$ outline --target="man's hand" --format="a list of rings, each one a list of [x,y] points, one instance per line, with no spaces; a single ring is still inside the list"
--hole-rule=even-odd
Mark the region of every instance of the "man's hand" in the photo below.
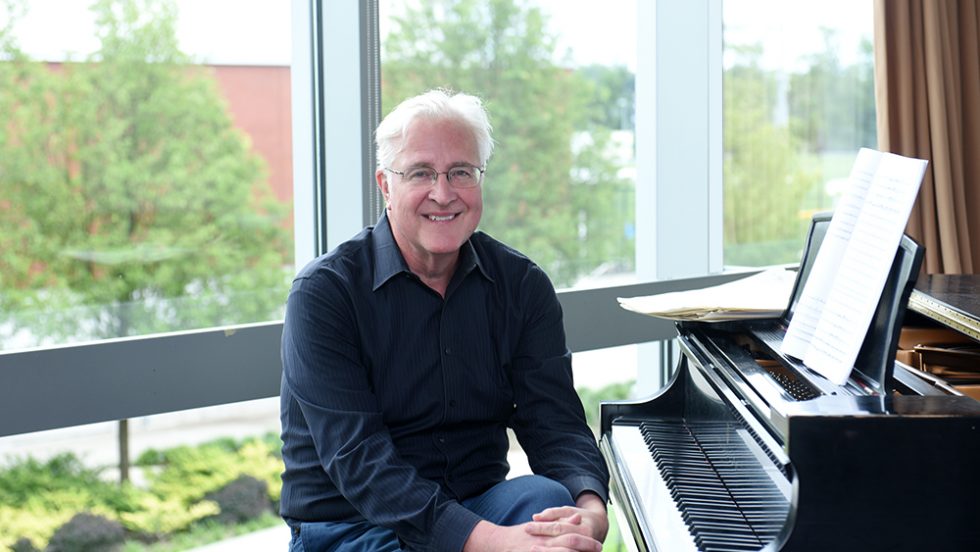
[[[602,548],[601,542],[577,531],[564,531],[548,534],[535,534],[528,528],[540,522],[531,522],[515,526],[498,526],[486,521],[480,521],[471,533],[463,548],[463,552],[601,552]],[[544,525],[552,525],[552,522],[545,522]]]
[[[573,533],[589,536],[599,542],[603,542],[608,531],[608,517],[604,502],[600,497],[590,492],[584,492],[576,501],[576,506],[549,508],[540,513],[534,515],[531,523],[525,525],[525,529],[531,534],[543,536],[554,536]]]

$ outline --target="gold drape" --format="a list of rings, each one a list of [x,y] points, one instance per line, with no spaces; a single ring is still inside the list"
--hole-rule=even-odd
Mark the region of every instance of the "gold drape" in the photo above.
[[[908,225],[908,233],[926,246],[925,272],[941,274],[980,274],[980,34],[980,11],[977,0],[875,0],[875,79],[879,150],[929,160],[929,166]]]

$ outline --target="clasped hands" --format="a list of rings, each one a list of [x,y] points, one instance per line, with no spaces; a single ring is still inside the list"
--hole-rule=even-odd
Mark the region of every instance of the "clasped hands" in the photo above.
[[[463,551],[484,552],[600,552],[608,529],[608,519],[604,504],[598,496],[589,493],[581,495],[575,506],[570,506],[550,508],[534,515],[532,521],[521,525],[506,527],[480,521]]]
[[[529,535],[547,538],[547,543],[532,545],[530,552],[572,551],[577,552],[598,552],[602,550],[602,543],[608,529],[608,522],[605,510],[597,511],[591,509],[570,507],[550,508],[533,516],[533,521],[521,526]]]

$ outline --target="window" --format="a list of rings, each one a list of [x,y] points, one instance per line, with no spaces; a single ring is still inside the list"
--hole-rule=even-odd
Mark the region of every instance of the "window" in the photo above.
[[[290,117],[290,12],[286,5],[225,0],[164,2],[144,0],[106,1],[43,0],[0,4],[0,91],[0,240],[0,349],[9,350],[279,319],[292,271],[292,163]]]
[[[488,165],[484,188],[485,207],[480,229],[523,252],[542,266],[559,288],[595,286],[635,272],[635,218],[634,77],[636,62],[636,0],[618,0],[601,3],[569,3],[552,0],[522,1],[443,0],[423,3],[395,0],[380,3],[382,114],[388,113],[400,100],[438,86],[481,96],[490,112],[497,147]]]
[[[539,260],[559,286],[575,290],[561,292],[572,350],[580,351],[667,337],[669,332],[651,332],[636,319],[619,321],[616,294],[640,295],[668,288],[644,284],[607,289],[610,274],[634,274],[641,280],[684,278],[721,270],[722,222],[753,220],[758,211],[722,217],[720,152],[725,151],[726,171],[753,164],[744,154],[722,145],[722,76],[743,62],[727,61],[734,44],[756,44],[763,36],[750,27],[737,35],[736,7],[755,19],[780,7],[740,0],[725,2],[725,48],[722,44],[722,2],[610,0],[598,6],[553,0],[357,3],[295,0],[291,3],[224,0],[174,0],[178,46],[193,58],[182,86],[219,66],[239,70],[254,65],[290,73],[290,82],[251,81],[255,94],[290,86],[292,115],[268,113],[258,133],[240,126],[235,101],[212,81],[208,98],[224,98],[234,129],[248,134],[253,154],[275,120],[292,126],[295,187],[278,188],[268,156],[269,180],[246,177],[276,209],[209,211],[237,230],[266,225],[248,236],[249,260],[271,275],[279,266],[281,279],[253,280],[252,268],[160,289],[148,287],[127,302],[117,288],[139,277],[152,283],[167,270],[184,276],[177,261],[189,239],[207,234],[185,222],[154,240],[83,243],[88,233],[142,212],[129,207],[159,202],[170,211],[210,209],[235,194],[160,194],[158,188],[125,188],[129,196],[63,194],[79,181],[79,165],[48,163],[82,151],[64,147],[38,152],[25,145],[53,147],[82,138],[53,125],[69,83],[101,84],[85,71],[100,69],[94,20],[86,3],[63,0],[15,1],[23,10],[0,9],[0,73],[22,85],[54,85],[45,105],[21,88],[3,86],[0,173],[0,365],[18,375],[18,385],[0,388],[0,401],[17,411],[31,412],[43,403],[59,407],[0,423],[6,434],[268,397],[277,388],[278,322],[137,338],[138,333],[210,327],[217,324],[277,319],[294,268],[352,235],[375,216],[360,204],[373,167],[363,150],[372,130],[361,102],[372,93],[364,77],[372,49],[360,10],[382,10],[384,113],[400,97],[442,84],[481,94],[488,101],[501,144],[488,170],[487,210],[507,219],[485,221],[487,230]],[[491,35],[513,62],[490,64],[479,47],[451,59],[435,45]],[[227,50],[213,51],[185,38],[183,27],[196,12],[199,24]],[[80,226],[75,220],[87,205],[79,197],[111,207],[102,226]],[[85,268],[106,290],[85,296],[66,267]],[[160,14],[168,3],[139,0],[136,23]],[[314,171],[314,139],[326,141],[325,177]],[[46,346],[122,334],[135,338],[62,348]],[[725,114],[733,115],[732,101],[753,105],[752,95],[726,95]],[[825,182],[845,174],[855,151],[850,149],[843,170],[823,175]],[[290,255],[289,217],[296,219],[295,256]],[[111,273],[113,264],[142,266],[142,271]],[[41,64],[19,64],[11,45]],[[750,263],[727,247],[726,264]],[[142,321],[119,322],[129,304]],[[522,119],[522,100],[542,108]],[[254,47],[263,53],[286,52],[282,57],[251,58]],[[770,231],[755,243],[788,241]],[[46,381],[64,381],[66,390],[47,391]],[[446,26],[455,8],[470,17]],[[808,207],[776,206],[796,217]],[[531,177],[552,172],[566,176],[565,181]],[[277,213],[283,234],[266,224]],[[17,121],[41,114],[34,128]],[[562,97],[554,81],[577,93]],[[550,110],[555,105],[579,110],[572,114]],[[59,200],[35,198],[49,193],[62,192]],[[315,88],[326,81],[327,101]],[[289,212],[289,193],[300,208]],[[724,233],[736,245],[751,243]],[[24,163],[43,168],[31,175]],[[46,134],[51,142],[29,141]],[[294,19],[290,44],[289,8]],[[64,218],[42,215],[53,209]],[[270,8],[254,18],[256,7]],[[286,132],[277,144],[291,142]]]
[[[123,458],[134,460],[149,447],[167,448],[216,438],[258,434],[278,428],[277,400],[241,401],[272,396],[278,388],[278,324],[293,269],[291,86],[292,27],[289,3],[228,0],[0,0],[0,252],[0,369],[5,380],[0,400],[13,415],[0,419],[0,450],[9,453],[3,467],[25,454],[43,460],[68,449],[95,470]],[[62,521],[28,508],[4,511],[0,541],[10,545],[19,534],[46,540]],[[162,512],[163,521],[176,529],[201,516]],[[46,487],[36,502],[56,502],[63,496]],[[222,433],[197,432],[186,425],[217,426]]]
[[[876,147],[872,38],[873,26],[872,2],[839,0],[817,3],[790,3],[773,0],[725,0],[723,9],[724,41],[724,131],[724,261],[726,265],[756,266],[799,261],[805,231],[814,212],[833,209],[859,147]]]

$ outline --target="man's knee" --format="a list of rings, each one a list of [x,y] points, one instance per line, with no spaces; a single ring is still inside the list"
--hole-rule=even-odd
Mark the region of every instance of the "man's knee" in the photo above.
[[[509,511],[507,517],[510,525],[531,520],[532,515],[549,508],[573,505],[574,501],[566,488],[558,482],[546,477],[538,475],[530,475],[520,477],[510,481],[512,486],[508,494]]]
[[[463,501],[463,505],[489,521],[502,525],[514,525],[531,521],[532,515],[552,507],[572,505],[574,502],[569,492],[563,485],[549,478],[537,475],[528,475],[501,482],[483,494]]]
[[[556,481],[544,476],[536,475],[531,475],[527,476],[522,476],[528,480],[523,486],[523,498],[530,500],[545,507],[553,507],[573,505],[574,501],[566,487]]]

